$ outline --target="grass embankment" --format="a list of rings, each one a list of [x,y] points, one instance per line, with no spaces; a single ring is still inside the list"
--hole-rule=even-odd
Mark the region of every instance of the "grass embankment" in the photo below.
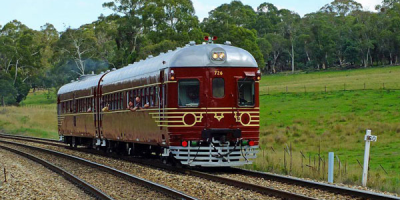
[[[387,90],[389,84],[392,89],[400,89],[400,67],[381,68],[333,72],[323,72],[308,74],[264,76],[261,85],[261,147],[265,150],[260,152],[257,161],[250,168],[288,174],[290,170],[290,156],[286,153],[286,169],[284,165],[284,148],[292,144],[292,170],[290,174],[297,176],[315,178],[323,180],[327,180],[327,162],[328,152],[335,152],[341,163],[339,173],[338,158],[335,159],[335,182],[340,182],[359,185],[361,181],[362,169],[358,162],[363,165],[364,144],[364,136],[367,129],[371,129],[373,134],[378,136],[378,142],[372,143],[370,160],[369,187],[387,191],[400,193],[400,90]],[[271,88],[286,88],[288,85],[289,93],[271,92]],[[354,91],[343,91],[343,84],[354,87]],[[321,148],[320,168],[318,153]],[[267,95],[267,87],[270,87],[270,95]],[[364,82],[366,83],[367,90],[363,90]],[[384,81],[386,89],[381,89]],[[305,84],[308,92],[303,92]],[[325,84],[329,89],[325,93]],[[300,150],[305,156],[301,156]]]
[[[57,127],[56,100],[55,94],[51,93],[49,97],[47,91],[38,91],[34,93],[30,92],[27,98],[20,107],[12,106],[0,108],[0,131],[10,134],[20,134],[30,136],[46,138],[51,138],[55,139],[58,138]]]

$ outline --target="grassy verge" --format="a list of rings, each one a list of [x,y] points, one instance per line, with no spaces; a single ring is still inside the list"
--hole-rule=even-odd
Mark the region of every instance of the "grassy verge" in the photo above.
[[[254,165],[248,167],[254,169],[286,174],[302,177],[327,180],[327,162],[328,152],[334,152],[336,156],[335,163],[335,182],[360,185],[361,181],[364,147],[364,137],[366,129],[371,129],[374,135],[378,135],[378,141],[371,146],[370,166],[368,186],[376,189],[393,192],[400,193],[400,166],[398,162],[400,155],[400,90],[400,67],[379,68],[289,75],[283,74],[263,77],[260,86],[261,94],[260,98],[261,104],[261,150]],[[292,145],[291,157],[290,159],[287,148]]]
[[[314,178],[326,180],[327,174],[327,163],[324,169],[324,162],[327,162],[328,152],[335,152],[336,157],[336,182],[357,184],[361,182],[362,169],[357,162],[363,164],[364,142],[365,129],[371,129],[374,135],[378,135],[378,141],[372,144],[370,166],[370,177],[369,186],[381,190],[400,193],[400,166],[398,165],[400,136],[400,109],[399,105],[400,99],[400,91],[337,91],[339,92],[296,94],[286,94],[264,95],[260,97],[262,103],[261,108],[261,150],[255,163],[251,168],[279,173],[290,174],[297,176]],[[292,145],[292,169],[290,173],[290,157],[288,153],[284,154],[284,149]],[[338,163],[339,159],[341,163],[340,172]],[[285,155],[286,157],[286,169],[285,166]]]
[[[400,67],[396,66],[391,67],[361,69],[341,71],[329,71],[310,73],[306,74],[302,73],[298,74],[281,74],[270,76],[263,76],[263,79],[260,84],[260,90],[262,94],[276,94],[290,92],[315,92],[349,90],[361,90],[365,89],[367,90],[390,89],[400,89],[400,83],[399,79],[400,75]]]
[[[46,90],[33,93],[29,93],[28,97],[20,107],[10,106],[11,107],[0,108],[0,130],[10,134],[18,134],[37,137],[47,138],[51,138],[55,139],[58,138],[57,128],[56,99],[54,93],[51,93],[49,98]]]

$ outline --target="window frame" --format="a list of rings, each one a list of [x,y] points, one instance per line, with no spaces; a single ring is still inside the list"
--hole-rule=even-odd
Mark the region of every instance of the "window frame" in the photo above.
[[[242,78],[244,79],[238,79],[237,82],[236,87],[237,85],[237,98],[236,102],[239,108],[240,107],[255,107],[256,103],[255,92],[255,80],[251,79],[246,80],[246,78]],[[252,90],[253,96],[253,104],[251,105],[240,105],[239,98],[240,98],[239,95],[239,83],[240,81],[249,82],[251,82],[253,87],[252,86],[253,92]]]
[[[182,79],[178,80],[177,89],[178,90],[177,93],[177,98],[178,102],[177,103],[178,107],[183,108],[198,108],[200,107],[201,97],[201,91],[200,93],[201,87],[200,88],[201,84],[201,81],[197,78],[184,78],[186,79]],[[198,99],[199,99],[198,105],[194,107],[193,105],[193,107],[185,106],[181,106],[179,102],[179,98],[180,92],[179,93],[180,84],[182,81],[186,81],[190,80],[188,81],[192,80],[196,80],[198,83],[199,91],[199,95]]]
[[[214,77],[212,80],[212,94],[213,98],[218,99],[222,99],[226,97],[226,95],[225,88],[226,90],[225,84],[226,86],[225,81],[226,80],[222,77]],[[215,80],[218,79],[222,79],[223,81],[223,96],[219,97],[216,97],[214,94],[214,80]]]

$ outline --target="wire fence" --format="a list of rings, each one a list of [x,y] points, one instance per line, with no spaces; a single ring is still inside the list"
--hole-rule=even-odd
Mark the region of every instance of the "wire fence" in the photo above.
[[[318,84],[320,85],[308,84],[302,85],[298,84],[269,86],[267,85],[260,85],[260,95],[266,95],[282,93],[309,93],[322,92],[329,93],[327,92],[346,91],[351,91],[374,90],[378,90],[393,91],[400,90],[400,80],[399,82],[365,83],[349,83],[327,84]]]
[[[327,181],[328,175],[328,152],[324,152],[320,150],[316,152],[308,152],[292,147],[292,144],[285,144],[282,149],[275,149],[271,146],[265,146],[261,148],[254,166],[257,166],[257,170],[267,171],[280,174],[290,175],[298,177],[309,178]],[[335,184],[340,182],[345,183],[360,184],[363,169],[362,162],[363,154],[356,155],[351,158],[337,152],[335,152],[334,170]],[[376,188],[383,186],[379,182],[383,178],[389,179],[391,176],[397,174],[394,171],[386,169],[378,162],[377,164],[373,157],[369,169],[371,176],[370,185]],[[391,190],[385,186],[382,187],[386,189]],[[318,149],[322,149],[320,145]]]

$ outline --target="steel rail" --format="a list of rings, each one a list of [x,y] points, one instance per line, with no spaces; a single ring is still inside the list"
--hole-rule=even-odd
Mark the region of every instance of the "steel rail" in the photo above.
[[[56,141],[45,140],[41,138],[28,137],[22,136],[10,135],[0,134],[0,138],[11,139],[22,141],[25,141],[37,143],[54,146],[59,147],[66,147],[68,146],[63,144],[63,143]]]
[[[171,171],[182,174],[187,174],[198,177],[228,185],[244,189],[258,192],[264,194],[274,196],[285,199],[304,200],[316,199],[305,196],[288,192],[267,187],[261,186],[227,178],[222,177],[198,171],[188,169],[173,167],[157,162],[151,162],[141,159],[130,157],[117,156],[103,153],[96,151],[88,149],[83,149],[71,148],[75,150],[82,152],[100,155],[102,156],[125,160],[125,161],[134,162],[152,167]],[[17,136],[7,137],[5,138],[14,139],[27,140],[31,141],[35,138],[25,138]],[[65,146],[61,146],[64,147],[69,147]],[[36,141],[40,143],[40,141]]]
[[[319,182],[305,180],[297,178],[278,175],[261,172],[254,171],[241,169],[237,168],[229,168],[230,172],[237,173],[244,175],[259,178],[263,178],[269,180],[292,184],[295,185],[302,186],[310,188],[314,188],[335,193],[346,194],[355,197],[359,197],[368,199],[391,200],[400,200],[400,197],[392,196],[373,192],[369,191],[350,188],[333,185]]]
[[[267,195],[275,196],[281,198],[286,199],[303,200],[307,199],[308,200],[316,198],[309,197],[272,188],[261,186],[240,181],[213,175],[211,174],[189,169],[182,168],[170,166],[162,163],[163,162],[154,162],[154,160],[148,160],[127,156],[120,156],[113,154],[107,154],[103,152],[96,151],[89,149],[76,149],[76,150],[90,154],[94,154],[115,159],[118,159],[148,166],[155,168],[171,171],[177,173],[194,176],[217,182],[224,184],[244,189],[258,192]]]
[[[398,197],[382,194],[369,191],[361,190],[350,188],[327,184],[318,182],[305,180],[297,178],[289,177],[261,172],[247,170],[236,168],[228,168],[229,172],[237,173],[258,178],[263,178],[269,180],[276,181],[287,184],[291,184],[301,186],[318,189],[334,193],[345,194],[355,197],[358,197],[372,199],[379,199],[400,200],[400,198]],[[116,156],[102,153],[96,151],[85,149],[74,149],[83,152],[90,153],[114,158],[118,159],[122,159],[127,161],[134,162],[153,167],[177,172],[178,173],[189,174],[211,180],[220,182],[225,184],[260,192],[260,190],[265,189],[262,193],[267,195],[267,191],[271,188],[256,188],[261,186],[254,187],[247,183],[245,183],[249,185],[240,185],[239,181],[233,180],[234,182],[229,183],[229,181],[233,179],[224,178],[220,177],[194,170],[184,169],[173,167],[159,163],[155,162],[148,162],[142,159],[127,157]],[[274,195],[280,197],[287,198],[286,194],[278,194]],[[32,140],[37,139],[34,137],[26,137]],[[20,137],[25,138],[22,136],[12,136],[15,137]],[[0,138],[3,134],[0,134]],[[301,198],[305,196],[300,196]]]
[[[14,149],[4,146],[0,145],[0,149],[3,149],[14,153],[27,158],[44,166],[45,167],[62,176],[74,184],[77,185],[85,191],[89,193],[95,197],[102,200],[112,200],[113,198],[109,196],[94,186],[88,183],[76,176],[68,172],[63,169],[56,166],[46,161],[27,153]]]
[[[117,169],[104,165],[74,156],[51,150],[41,148],[27,145],[23,144],[0,140],[0,143],[4,143],[14,145],[31,149],[39,151],[61,157],[90,166],[123,178],[131,182],[133,182],[160,192],[174,198],[181,199],[196,200],[197,198],[187,195],[182,192],[147,180],[133,175]]]
[[[63,143],[63,142],[58,140],[45,138],[41,138],[28,136],[16,135],[1,133],[0,132],[0,136],[5,136],[16,137],[30,139],[45,141],[59,143]]]

